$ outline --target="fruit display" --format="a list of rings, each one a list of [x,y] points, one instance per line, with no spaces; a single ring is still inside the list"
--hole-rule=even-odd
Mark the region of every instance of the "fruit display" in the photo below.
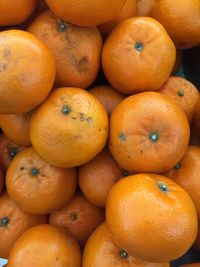
[[[200,0],[52,0],[0,0],[0,267],[200,267],[200,81],[199,77],[200,59]]]

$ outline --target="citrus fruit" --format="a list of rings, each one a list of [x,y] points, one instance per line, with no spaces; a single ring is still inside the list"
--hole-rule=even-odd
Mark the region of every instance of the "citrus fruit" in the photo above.
[[[59,168],[51,166],[40,158],[33,148],[29,148],[19,153],[19,154],[13,159],[8,168],[6,175],[6,185],[8,193],[12,200],[15,201],[20,208],[27,212],[35,214],[41,214],[50,213],[61,208],[70,200],[71,200],[75,192],[77,183],[76,173],[76,169],[72,168],[68,169]]]
[[[75,88],[60,88],[53,91],[46,101],[34,112],[31,119],[30,134],[32,145],[41,157],[50,164],[59,167],[67,168],[81,165],[91,160],[102,150],[106,143],[108,132],[108,117],[104,107],[97,98],[83,89]]]
[[[106,207],[106,221],[110,230],[117,242],[117,245],[121,247],[129,253],[142,260],[153,262],[161,262],[170,261],[183,255],[192,245],[196,237],[198,224],[196,209],[189,195],[181,187],[171,180],[163,176],[156,174],[138,174],[124,178],[114,185],[108,196]]]

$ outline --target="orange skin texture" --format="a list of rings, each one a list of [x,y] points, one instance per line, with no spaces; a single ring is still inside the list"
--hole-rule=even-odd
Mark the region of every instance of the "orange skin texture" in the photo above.
[[[76,26],[62,21],[51,12],[49,11],[45,11],[34,20],[28,28],[28,31],[35,35],[45,43],[51,51],[55,59],[57,68],[56,79],[56,84],[59,86],[68,86],[86,88],[94,81],[98,73],[100,66],[100,60],[102,44],[102,39],[99,30],[95,27],[85,28]],[[62,25],[65,29],[61,29]]]
[[[109,116],[117,104],[119,104],[126,96],[123,94],[119,92],[110,86],[106,85],[99,85],[89,89],[88,91],[100,100],[100,101],[104,106],[108,114]]]
[[[92,233],[105,219],[104,210],[90,203],[82,194],[78,192],[70,202],[66,204],[64,208],[56,212],[51,214],[49,218],[49,223],[56,226],[65,228],[71,235],[73,235],[83,248],[87,240]]]
[[[31,144],[29,134],[30,119],[32,114],[30,111],[29,113],[23,114],[0,114],[0,123],[2,131],[3,131],[10,140],[20,145],[25,146],[30,146]]]
[[[105,76],[113,87],[123,93],[130,94],[146,91],[154,91],[159,89],[168,78],[174,66],[176,55],[175,47],[162,25],[154,19],[146,17],[137,17],[126,20],[118,25],[111,33],[106,40],[103,47],[102,56],[102,64]],[[144,45],[139,52],[135,47],[138,43]]]
[[[159,90],[159,92],[173,98],[177,103],[185,112],[188,118],[189,122],[191,122],[193,118],[195,112],[199,101],[200,99],[199,95],[199,91],[197,89],[192,83],[185,79],[184,78],[172,76],[173,77],[169,77],[169,78],[163,86]]]
[[[112,20],[119,14],[123,7],[126,3],[126,0],[117,0],[119,1],[113,0],[108,1],[106,0],[93,0],[92,2],[89,0],[61,0],[57,1],[53,0],[46,0],[46,2],[49,7],[57,16],[63,20],[79,26],[96,26]]]
[[[11,199],[23,210],[30,213],[37,214],[41,214],[50,213],[63,207],[67,202],[71,200],[75,193],[77,184],[77,177],[75,168],[66,169],[58,168],[51,166],[40,158],[33,148],[28,148],[17,155],[11,162],[7,171],[6,178],[6,185],[8,193]],[[33,168],[37,168],[39,172],[37,175],[32,175],[31,171]]]
[[[136,2],[138,1],[134,0],[126,0],[126,3],[120,13],[111,21],[101,25],[98,27],[102,35],[102,36],[106,37],[118,24],[127,19],[134,17],[136,14],[136,6],[137,8]]]
[[[82,263],[82,267],[109,267],[113,266],[122,267],[169,267],[169,263],[156,263],[146,262],[138,259],[130,255],[126,258],[121,258],[120,255],[121,248],[117,246],[109,229],[105,222],[94,231],[87,242],[84,250]]]
[[[156,5],[153,12],[152,16],[160,22],[165,28],[175,44],[178,49],[182,49],[191,48],[200,44],[200,2],[197,0],[179,0],[175,1],[165,0],[160,0]]]
[[[34,266],[41,267],[47,266],[50,267],[63,267],[68,266],[77,267],[81,267],[81,254],[79,246],[76,240],[69,234],[65,231],[54,226],[45,224],[33,227],[25,232],[17,241],[13,247],[9,256],[8,261],[7,267],[36,267]]]
[[[3,189],[4,185],[4,177],[1,165],[0,168],[0,194]]]
[[[155,0],[138,0],[137,3],[137,10],[136,15],[139,16],[151,16],[154,8],[156,4],[159,1]]]
[[[108,117],[105,109],[99,100],[85,90],[77,88],[61,88],[54,90],[45,102],[33,114],[31,119],[30,132],[31,141],[35,149],[42,158],[50,164],[59,167],[67,168],[81,165],[93,159],[104,147],[106,143],[108,135]],[[69,110],[69,114],[64,114],[62,110],[64,106]]]
[[[36,6],[37,2],[37,0],[19,0],[15,1],[9,0],[5,0],[7,1],[1,1],[0,4],[0,26],[9,26],[19,24],[23,22],[28,19],[33,12]]]
[[[27,148],[26,147],[21,145],[19,145],[15,143],[10,140],[9,140],[4,134],[0,135],[0,164],[2,167],[4,173],[6,173],[8,167],[11,161],[14,157],[15,155],[21,151],[22,151]]]
[[[119,181],[111,190],[108,196],[106,208],[106,221],[110,230],[115,238],[118,245],[124,249],[129,253],[142,260],[153,262],[161,262],[170,261],[183,255],[192,245],[196,237],[198,224],[196,209],[189,195],[179,186],[171,180],[163,176],[156,174],[138,174],[130,176]],[[162,191],[159,185],[165,186],[166,191]]]
[[[183,158],[179,162],[181,165],[179,169],[176,169],[176,167],[172,168],[169,172],[162,174],[171,179],[183,188],[189,194],[193,201],[196,207],[199,218],[200,218],[200,147],[196,146],[189,146]]]
[[[6,192],[3,192],[0,196],[0,221],[4,218],[8,218],[9,220],[8,225],[3,226],[1,222],[0,231],[0,257],[3,258],[8,258],[9,254],[9,253],[17,239],[27,230],[33,226],[37,225],[38,224],[42,224],[47,222],[47,216],[45,215],[33,215],[25,212],[20,209],[9,197]]]
[[[86,198],[95,205],[102,207],[106,207],[106,202],[107,196],[110,190],[113,186],[123,175],[124,171],[118,165],[110,153],[108,149],[104,149],[101,153],[96,156],[93,160],[80,167],[79,168],[79,175],[78,173],[79,181],[79,185]]]
[[[0,32],[0,59],[1,63],[0,68],[1,69],[0,76],[0,85],[1,89],[0,100],[1,104],[0,109],[0,113],[6,114],[27,113],[44,101],[52,88],[54,82],[56,69],[53,56],[46,45],[33,35],[27,32],[19,30],[9,30]]]
[[[114,158],[122,168],[133,173],[146,172],[160,173],[171,169],[182,158],[186,151],[189,142],[190,132],[190,127],[186,115],[176,103],[169,97],[157,92],[146,92],[131,96],[122,101],[114,110],[111,115],[110,122],[110,127],[109,148]],[[157,141],[152,141],[150,137],[151,134],[159,135]]]

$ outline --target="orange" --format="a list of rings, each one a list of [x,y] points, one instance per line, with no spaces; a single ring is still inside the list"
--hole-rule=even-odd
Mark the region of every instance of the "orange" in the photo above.
[[[56,226],[65,228],[71,234],[78,240],[83,248],[87,240],[92,233],[97,227],[100,224],[104,221],[104,209],[97,207],[92,204],[80,193],[76,193],[73,199],[68,203],[67,203],[65,207],[58,211],[51,214],[49,218],[49,223]]]
[[[16,113],[25,113],[30,111],[43,102],[48,95],[53,85],[56,71],[54,59],[48,48],[38,38],[27,32],[19,30],[9,30],[0,32],[0,85],[1,89],[0,100],[0,113],[8,114],[9,113],[15,114]]]
[[[55,58],[57,70],[56,77],[56,84],[59,86],[70,86],[83,88],[87,88],[95,79],[98,73],[100,66],[100,59],[102,44],[102,39],[98,29],[95,27],[86,28],[77,26],[64,22],[49,11],[45,11],[34,20],[28,28],[29,31],[40,39],[48,46]]]
[[[89,89],[88,91],[100,100],[100,101],[104,106],[108,114],[109,115],[110,115],[115,106],[123,100],[126,96],[116,90],[110,86],[106,85],[99,85]]]
[[[130,176],[119,181],[111,190],[108,196],[106,208],[106,221],[111,231],[119,246],[129,253],[140,259],[151,262],[161,262],[170,261],[183,255],[192,245],[196,237],[198,224],[196,209],[189,195],[181,187],[171,180],[163,176],[156,174],[139,174]]]
[[[114,110],[111,115],[110,122],[110,130],[109,147],[113,156],[120,166],[126,170],[132,172],[155,172],[160,173],[171,169],[182,158],[186,151],[189,142],[190,130],[188,121],[186,116],[182,109],[169,97],[157,92],[146,92],[131,96],[122,101]]]
[[[189,146],[183,158],[169,171],[169,172],[162,174],[171,179],[183,188],[189,194],[193,201],[196,207],[199,218],[200,218],[200,147],[194,146]]]
[[[159,90],[159,92],[173,98],[177,103],[185,112],[188,118],[189,122],[191,122],[193,118],[195,112],[200,98],[199,96],[199,92],[195,86],[190,82],[184,78],[172,76],[166,82]]]
[[[26,267],[24,266],[33,267],[48,267],[64,267],[68,266],[73,267],[81,267],[81,254],[80,249],[76,240],[64,230],[48,224],[44,224],[33,227],[25,232],[17,241],[13,247],[10,254],[8,259],[8,263],[7,267]]]
[[[47,222],[47,216],[45,215],[33,215],[25,212],[20,209],[8,196],[6,192],[5,192],[0,195],[0,237],[1,235],[0,242],[0,258],[8,258],[10,251],[12,248],[17,239],[28,229],[35,225],[45,223]]]
[[[33,146],[40,156],[51,165],[67,168],[81,165],[91,160],[102,150],[106,143],[108,132],[108,117],[104,107],[96,97],[82,89],[68,87],[70,88],[61,88],[54,90],[47,100],[32,115],[30,129],[30,136]]]
[[[93,204],[101,207],[105,207],[106,203],[107,196],[109,192],[112,187],[123,175],[124,171],[118,165],[108,150],[109,149],[104,149],[101,153],[96,156],[93,160],[87,163],[79,168],[79,185],[86,198]]]
[[[0,114],[0,123],[2,131],[3,131],[10,140],[18,144],[25,146],[30,146],[31,144],[29,134],[30,119],[32,114],[32,112],[28,112],[30,113],[22,114]]]
[[[98,27],[102,35],[105,37],[120,23],[126,19],[134,17],[136,14],[136,4],[137,0],[126,0],[126,2],[121,11],[113,20],[104,24],[100,25]]]
[[[151,16],[154,8],[156,4],[159,1],[155,0],[137,0],[137,11],[136,15],[139,16]]]
[[[177,48],[181,49],[190,48],[196,46],[200,43],[200,4],[199,0],[178,0],[174,1],[168,0],[159,0],[155,7],[153,11],[153,17],[159,21],[163,25],[174,42]]]
[[[28,148],[17,155],[11,162],[7,171],[6,178],[6,185],[8,193],[12,200],[16,202],[19,207],[23,210],[30,213],[37,214],[41,214],[50,213],[63,207],[67,202],[71,200],[75,192],[77,183],[76,173],[76,169],[72,168],[70,169],[66,169],[58,168],[51,166],[40,158],[33,148]]]
[[[11,161],[18,153],[26,148],[25,146],[19,145],[15,143],[10,140],[3,134],[1,134],[0,137],[0,165],[1,165],[4,172],[5,174],[6,172],[8,167]]]
[[[174,66],[176,55],[175,47],[164,28],[161,24],[152,18],[144,17],[138,17],[126,20],[118,25],[111,33],[104,43],[102,54],[102,64],[105,75],[111,85],[116,89],[123,93],[130,94],[146,91],[151,91],[158,90],[168,78]]]
[[[5,0],[7,1],[0,1],[0,26],[6,26],[19,24],[25,21],[33,12],[36,6],[37,2],[37,0],[19,0],[15,1],[9,0]]]
[[[108,0],[110,1],[104,0],[93,0],[91,5],[91,0],[61,0],[57,1],[53,0],[45,0],[50,9],[59,17],[65,21],[80,26],[94,26],[110,21],[116,17],[120,12],[125,4],[126,4],[126,0]]]
[[[0,194],[3,189],[4,185],[4,177],[3,172],[1,166],[0,167]]]
[[[169,263],[156,263],[146,262],[138,259],[129,254],[123,249],[117,246],[109,229],[105,223],[102,223],[90,237],[86,244],[83,255],[82,267],[109,267],[113,266],[128,267],[128,266],[135,267],[169,267]]]

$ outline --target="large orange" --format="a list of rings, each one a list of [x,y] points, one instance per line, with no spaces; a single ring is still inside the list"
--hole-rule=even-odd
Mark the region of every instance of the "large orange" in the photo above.
[[[32,114],[30,111],[29,113],[23,114],[0,114],[0,123],[2,131],[6,134],[7,137],[15,143],[25,146],[30,146],[31,144],[29,134],[30,119]]]
[[[83,26],[94,26],[110,21],[116,17],[120,12],[125,4],[127,0],[108,0],[110,1],[104,0],[93,0],[92,2],[89,0],[61,0],[57,1],[53,0],[45,0],[50,9],[59,17],[65,21],[76,25]]]
[[[118,165],[108,150],[109,149],[104,149],[101,153],[96,156],[93,160],[80,167],[78,176],[79,178],[79,185],[86,198],[93,204],[101,207],[105,207],[106,203],[107,196],[109,192],[112,187],[123,175],[124,171]]]
[[[108,117],[104,107],[97,98],[83,89],[75,88],[61,88],[54,90],[47,100],[34,113],[31,120],[30,131],[30,135],[33,146],[40,156],[50,164],[53,165],[66,168],[81,165],[91,160],[102,150],[106,143],[108,132]]]
[[[155,7],[153,11],[153,17],[159,21],[163,25],[174,42],[177,48],[183,49],[186,48],[190,48],[196,46],[200,43],[200,0],[178,0],[174,1],[168,0],[159,0]]]
[[[0,86],[1,90],[0,99],[0,113],[25,113],[30,111],[38,105],[42,103],[49,93],[53,85],[56,71],[54,59],[46,45],[33,35],[27,32],[19,30],[8,30],[0,32]]]
[[[200,147],[194,146],[189,146],[183,158],[182,158],[169,172],[162,174],[174,181],[187,191],[190,196],[192,199],[196,207],[198,213],[199,219],[200,217]]]
[[[154,8],[156,4],[159,1],[155,0],[137,0],[137,11],[136,15],[139,16],[151,16]]]
[[[35,8],[37,3],[37,0],[19,0],[15,1],[9,0],[5,0],[7,1],[0,1],[0,26],[6,26],[19,24],[25,21],[31,15]]]
[[[97,85],[97,86],[90,88],[88,91],[100,100],[100,101],[104,106],[108,114],[109,115],[110,115],[115,106],[123,100],[126,96],[123,94],[119,92],[110,86],[108,85]]]
[[[118,245],[124,249],[129,253],[142,260],[153,262],[161,262],[170,261],[183,255],[192,245],[196,237],[198,224],[196,209],[189,195],[181,187],[171,180],[163,176],[156,174],[139,174],[130,176],[119,181],[111,190],[108,196],[106,208],[106,221]]]
[[[1,165],[0,168],[0,194],[3,189],[4,185],[4,177]]]
[[[105,222],[98,227],[90,237],[86,244],[83,255],[82,267],[109,267],[113,266],[128,267],[169,267],[169,263],[158,263],[146,262],[138,259],[127,253],[124,249],[117,246],[111,233]]]
[[[77,183],[76,173],[76,169],[72,168],[68,169],[64,169],[51,166],[40,158],[33,148],[28,148],[17,155],[12,161],[8,168],[6,175],[6,185],[8,193],[12,200],[15,201],[20,208],[27,212],[35,214],[43,214],[52,212],[61,208],[70,200],[71,200],[75,192]]]
[[[21,235],[14,245],[12,249],[8,259],[8,263],[7,267],[58,267],[81,267],[81,254],[80,249],[76,240],[64,230],[48,224],[43,224],[31,228]]]
[[[9,139],[3,134],[1,134],[0,137],[0,164],[2,167],[5,174],[6,172],[8,167],[11,161],[18,153],[26,148],[25,146],[19,145],[13,142]]]
[[[78,192],[70,202],[66,204],[66,206],[60,210],[51,214],[49,218],[49,223],[53,225],[67,229],[69,233],[73,235],[76,239],[80,243],[83,248],[87,240],[92,233],[97,227],[97,226],[103,222],[105,218],[104,213],[104,209],[95,206],[88,201],[82,194]]]
[[[102,35],[105,37],[120,23],[126,19],[134,17],[136,14],[136,4],[137,0],[126,0],[126,2],[124,6],[118,15],[111,21],[101,25],[98,27]]]
[[[138,17],[126,20],[118,25],[111,33],[106,40],[103,48],[102,57],[102,63],[104,72],[110,84],[116,89],[127,94],[131,94],[144,91],[153,91],[159,89],[168,78],[173,68],[176,57],[176,51],[173,43],[162,25],[154,19],[146,17]]]
[[[45,215],[33,215],[25,212],[20,209],[8,196],[6,192],[5,192],[0,195],[0,251],[0,258],[8,258],[9,254],[10,251],[16,241],[26,230],[35,225],[45,223],[47,222],[47,216]]]
[[[100,66],[100,59],[102,44],[102,39],[98,29],[95,27],[87,27],[89,28],[80,27],[64,22],[49,11],[45,11],[34,20],[28,28],[29,31],[40,39],[48,46],[55,58],[57,67],[56,82],[58,86],[70,86],[83,88],[87,88],[95,79],[98,73]]]
[[[195,112],[200,98],[199,92],[195,86],[190,82],[184,78],[172,76],[166,82],[159,90],[159,92],[173,98],[177,103],[185,112],[187,116],[189,121],[191,122],[193,118]]]
[[[109,147],[112,154],[121,167],[131,172],[161,172],[169,170],[181,159],[186,151],[189,142],[190,130],[187,118],[183,110],[171,99],[169,97],[156,92],[146,92],[131,96],[122,101],[114,110],[111,115],[110,124],[110,134]]]

